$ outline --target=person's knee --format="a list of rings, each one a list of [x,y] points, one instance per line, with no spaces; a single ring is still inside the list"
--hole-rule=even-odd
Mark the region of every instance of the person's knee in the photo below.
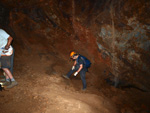
[[[9,69],[7,68],[2,68],[2,70],[6,72],[7,71],[9,71]]]

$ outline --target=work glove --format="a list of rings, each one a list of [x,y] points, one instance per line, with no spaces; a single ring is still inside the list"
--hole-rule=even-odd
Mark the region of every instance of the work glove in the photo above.
[[[75,76],[79,73],[77,72],[75,72],[74,75]]]
[[[75,68],[75,66],[72,66],[72,70],[76,69]]]

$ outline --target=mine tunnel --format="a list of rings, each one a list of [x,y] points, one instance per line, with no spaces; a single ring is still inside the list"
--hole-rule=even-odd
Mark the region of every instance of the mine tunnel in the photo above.
[[[150,113],[150,0],[0,0],[0,29],[2,29],[14,39],[11,43],[14,50],[13,64],[11,66],[12,74],[18,85],[8,89],[0,85],[0,113]],[[85,91],[82,91],[82,82],[79,73],[76,77],[72,74],[68,80],[63,77],[72,67],[73,61],[70,57],[70,51],[75,51],[78,55],[82,55],[89,59],[91,63],[91,65],[85,75],[86,79],[87,87]],[[1,67],[0,74],[0,79],[5,78],[3,69]]]

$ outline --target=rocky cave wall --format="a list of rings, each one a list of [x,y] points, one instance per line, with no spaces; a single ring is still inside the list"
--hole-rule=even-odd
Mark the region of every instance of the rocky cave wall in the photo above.
[[[16,48],[16,52],[22,54],[34,52],[38,53],[42,52],[45,53],[52,53],[61,55],[63,58],[67,58],[70,51],[75,50],[80,53],[88,57],[97,68],[99,63],[104,63],[108,67],[107,70],[106,76],[113,76],[117,83],[117,79],[122,79],[135,84],[142,88],[146,90],[150,90],[150,82],[149,84],[150,76],[150,36],[150,1],[148,0],[92,0],[25,0],[2,0],[1,3],[3,6],[0,10],[0,14],[5,16],[10,19],[8,24],[1,24],[8,30],[6,31],[11,33],[15,38],[15,42],[14,47]],[[3,23],[6,21],[5,17],[1,15],[0,21]],[[6,11],[10,15],[8,16],[6,15]]]

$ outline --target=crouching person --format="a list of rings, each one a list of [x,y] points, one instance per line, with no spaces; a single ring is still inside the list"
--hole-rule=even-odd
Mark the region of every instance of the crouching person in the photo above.
[[[75,75],[76,77],[79,72],[82,82],[83,86],[82,90],[86,90],[87,86],[86,82],[85,75],[88,70],[89,66],[90,68],[91,63],[86,57],[82,56],[81,55],[76,53],[77,52],[71,52],[70,55],[71,59],[75,60],[74,61],[74,63],[71,70],[66,74],[68,75],[63,75],[63,77],[66,77],[64,78],[69,79],[72,74],[74,73],[74,77]]]
[[[11,66],[11,56],[13,53],[13,49],[11,45],[13,38],[2,29],[0,29],[0,57],[1,67],[4,72],[5,79],[1,79],[0,81],[3,82],[1,81],[5,82],[4,85],[4,86],[8,86],[5,88],[11,88],[17,85],[18,84],[15,80],[10,70]]]

